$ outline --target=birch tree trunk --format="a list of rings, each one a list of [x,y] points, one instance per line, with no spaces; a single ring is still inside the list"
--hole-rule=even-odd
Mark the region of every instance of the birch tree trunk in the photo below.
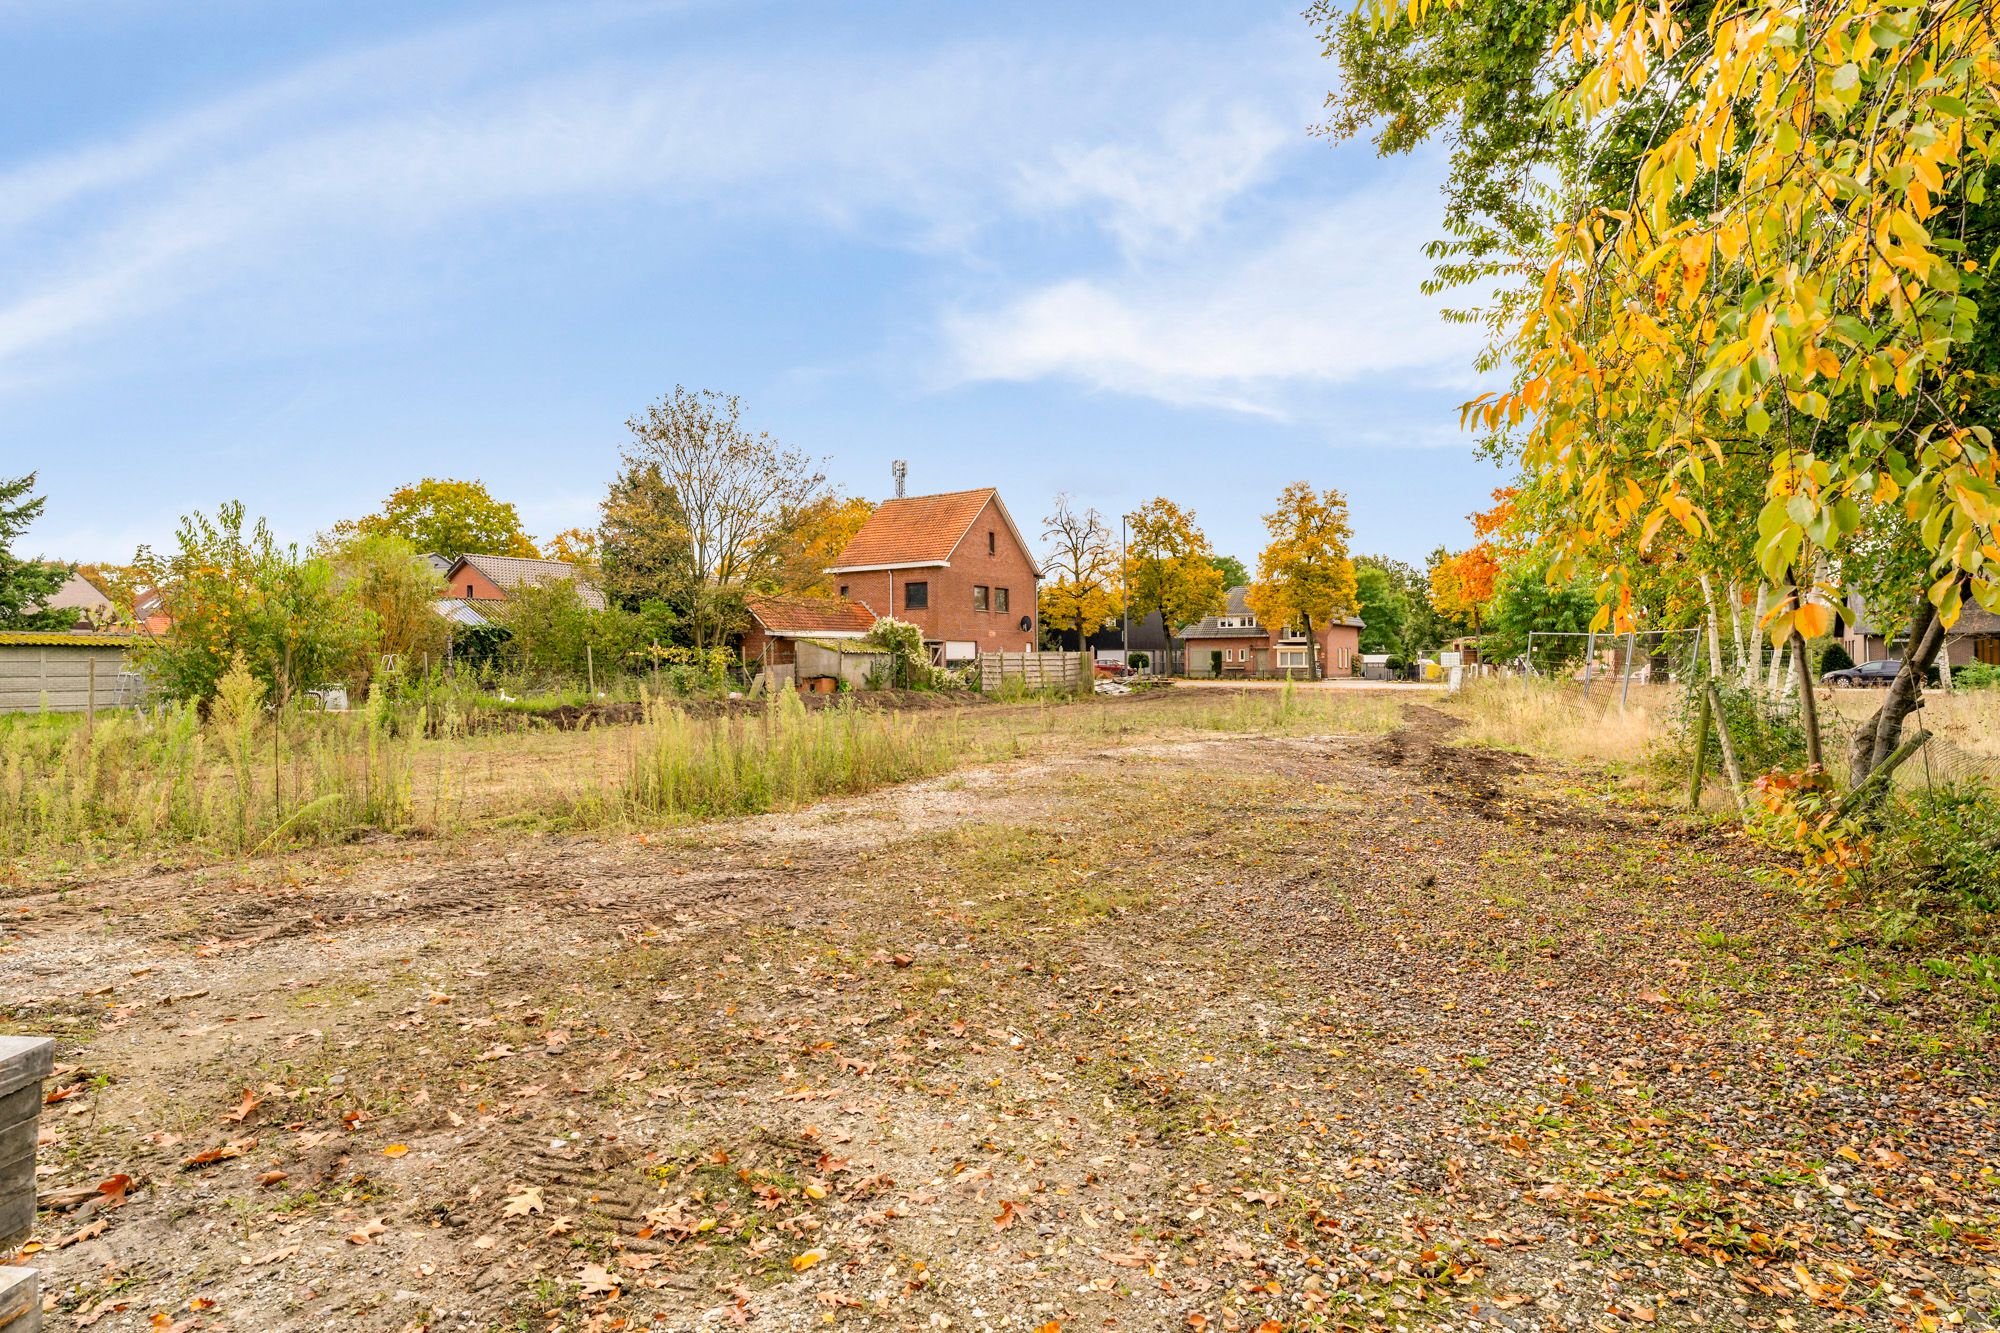
[[[1711,680],[1721,679],[1723,672],[1719,635],[1718,612],[1712,583],[1707,573],[1698,575],[1706,606],[1707,624],[1707,640],[1710,675]]]
[[[1754,688],[1758,685],[1762,665],[1759,653],[1753,651],[1758,645],[1754,627],[1762,622],[1768,603],[1768,590],[1760,585],[1751,615],[1752,630],[1746,635],[1740,623],[1736,626],[1742,688]]]

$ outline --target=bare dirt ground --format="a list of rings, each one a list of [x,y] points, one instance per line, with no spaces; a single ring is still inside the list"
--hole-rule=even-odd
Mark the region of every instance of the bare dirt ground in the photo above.
[[[1890,984],[1885,959],[1751,878],[1743,844],[1661,822],[1591,775],[1442,743],[1452,723],[1419,704],[1391,737],[1145,739],[985,768],[797,812],[647,837],[382,842],[280,861],[139,876],[13,900],[0,980],[6,1030],[56,1033],[64,1068],[43,1114],[43,1211],[35,1244],[52,1330],[426,1330],[712,1328],[1080,1329],[1992,1327],[2000,1302],[1992,1020],[1950,988]]]

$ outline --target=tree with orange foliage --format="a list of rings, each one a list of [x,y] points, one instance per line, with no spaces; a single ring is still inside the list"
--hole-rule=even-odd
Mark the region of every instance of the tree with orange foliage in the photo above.
[[[1431,602],[1440,613],[1452,617],[1470,616],[1474,640],[1479,639],[1481,615],[1496,594],[1503,558],[1520,554],[1519,544],[1511,532],[1515,515],[1515,491],[1507,487],[1493,491],[1494,506],[1468,516],[1477,541],[1470,547],[1449,557],[1431,569]]]

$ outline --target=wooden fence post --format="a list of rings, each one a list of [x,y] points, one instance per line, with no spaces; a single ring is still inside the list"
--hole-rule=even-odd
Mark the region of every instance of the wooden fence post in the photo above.
[[[1701,793],[1705,772],[1707,747],[1712,718],[1711,699],[1705,690],[1700,700],[1696,730],[1693,770],[1689,790],[1689,802],[1691,809],[1699,809]]]
[[[1717,687],[1711,680],[1706,689],[1706,696],[1713,711],[1715,725],[1725,766],[1731,785],[1740,820],[1747,825],[1749,817],[1742,770],[1738,762]]]

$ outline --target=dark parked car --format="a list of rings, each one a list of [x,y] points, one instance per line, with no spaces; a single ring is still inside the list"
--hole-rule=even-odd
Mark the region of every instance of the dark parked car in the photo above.
[[[1825,673],[1821,678],[1821,683],[1837,687],[1889,687],[1900,670],[1902,665],[1900,659],[1886,659]]]

